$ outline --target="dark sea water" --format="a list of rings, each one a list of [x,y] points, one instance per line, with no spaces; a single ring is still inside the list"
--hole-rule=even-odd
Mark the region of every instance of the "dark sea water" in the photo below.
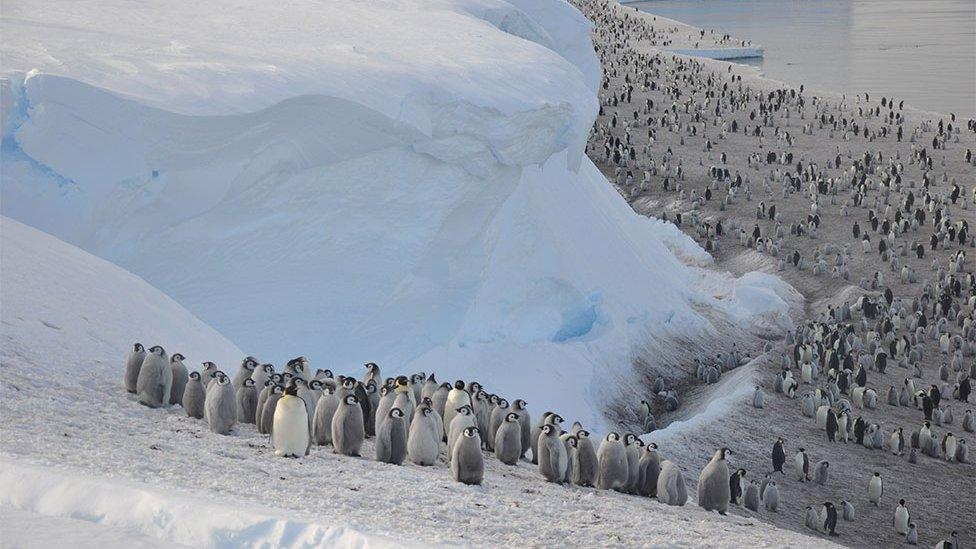
[[[767,77],[816,90],[850,94],[868,92],[873,95],[893,97],[919,109],[970,117],[976,114],[976,0],[654,0],[629,5],[695,26],[750,40],[765,48],[765,58],[755,63]]]

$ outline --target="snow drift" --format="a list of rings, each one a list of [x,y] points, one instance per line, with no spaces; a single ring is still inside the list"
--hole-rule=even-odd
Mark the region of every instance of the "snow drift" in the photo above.
[[[701,250],[672,226],[635,215],[582,152],[596,111],[600,69],[589,40],[589,22],[562,0],[399,0],[395,2],[216,2],[194,3],[50,0],[6,3],[3,15],[3,213],[61,238],[141,276],[252,354],[277,362],[302,353],[316,366],[355,372],[362,361],[378,361],[387,373],[422,370],[483,380],[490,389],[602,425],[601,405],[616,387],[632,379],[631,353],[650,334],[704,337],[713,331],[702,307],[746,330],[765,330],[788,323],[788,286],[773,277],[732,278],[702,270]],[[141,337],[133,330],[104,337],[120,348]],[[203,346],[187,349],[187,356],[210,351]]]

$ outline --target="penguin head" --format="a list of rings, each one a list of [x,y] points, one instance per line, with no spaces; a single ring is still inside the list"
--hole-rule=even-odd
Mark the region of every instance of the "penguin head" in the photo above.
[[[652,442],[648,443],[645,447],[645,451],[649,452],[653,452],[657,450],[658,449],[658,445],[656,443]]]
[[[230,379],[226,375],[225,373],[219,371],[214,374],[214,377],[219,385],[226,385],[230,383]]]
[[[422,400],[422,404],[431,408],[432,408],[432,400],[429,396],[427,397],[423,397]]]
[[[636,439],[635,435],[631,433],[627,433],[624,437],[624,439],[625,445],[629,446],[629,445],[633,444]]]
[[[401,409],[394,407],[390,411],[389,410],[388,417],[393,418],[402,418],[404,417],[404,413]]]
[[[150,348],[149,352],[156,355],[161,356],[165,353],[165,352],[162,346],[157,345]]]
[[[140,343],[136,342],[138,343],[134,343],[133,347],[133,351],[138,353],[139,352],[144,352],[144,346]]]
[[[331,370],[327,369],[320,369],[322,368],[316,370],[316,377],[323,377],[331,379],[333,378],[333,373]]]
[[[904,499],[900,499],[899,501],[899,505],[902,506],[906,505],[905,504],[905,500]]]
[[[184,361],[185,360],[185,356],[180,353],[175,353],[175,354],[171,356],[171,363],[175,363]]]
[[[344,399],[344,403],[351,406],[360,404],[358,399],[355,395],[351,394],[347,395]]]
[[[295,375],[289,372],[283,372],[282,375],[282,381],[286,383],[292,379]]]
[[[274,374],[274,366],[271,364],[263,364],[261,367],[264,372],[269,376]]]
[[[189,378],[192,380],[200,380],[201,377],[199,372],[194,371],[189,374]]]
[[[611,432],[606,436],[606,440],[612,442],[619,441],[620,439],[620,435],[615,432]]]
[[[289,360],[287,365],[297,372],[304,372],[308,364],[308,360],[305,356],[302,356]]]
[[[308,383],[309,388],[315,391],[317,391],[321,390],[323,385],[321,381],[316,379],[314,379],[309,382]]]
[[[371,380],[365,385],[365,389],[367,393],[371,395],[376,393],[377,391],[376,383]]]
[[[425,404],[426,405],[422,405],[419,409],[424,416],[430,416],[433,411],[432,408]]]
[[[291,396],[297,396],[298,391],[302,384],[301,382],[301,378],[293,378],[285,387],[284,394]]]
[[[498,397],[497,400],[497,406],[502,409],[508,409],[509,407],[509,403],[506,399]]]
[[[517,414],[513,413],[508,413],[505,417],[505,421],[509,423],[519,422],[519,417]]]
[[[460,415],[471,415],[473,410],[472,409],[469,405],[465,404],[455,410]]]
[[[270,379],[276,384],[278,384],[282,382],[284,378],[283,374],[277,373],[273,373],[275,374],[272,374]]]
[[[488,396],[488,400],[490,404],[495,405],[497,406],[499,402],[499,398],[496,394],[492,394]]]
[[[272,387],[272,394],[276,394],[278,395],[283,394],[285,388],[281,385],[277,385],[277,384]]]
[[[446,382],[439,384],[439,388],[450,390],[452,389],[452,385]]]
[[[405,376],[399,376],[395,378],[394,385],[396,389],[406,389],[409,385],[409,379]]]
[[[552,424],[546,424],[542,426],[542,433],[548,436],[548,435],[557,434],[556,431],[556,426]]]
[[[479,431],[477,427],[470,426],[465,428],[463,432],[463,436],[467,438],[472,438],[478,435]]]
[[[561,423],[565,420],[560,416],[558,414],[552,413],[549,418],[549,422],[553,424],[557,424]]]
[[[431,383],[435,384],[437,383],[436,380],[435,375],[433,372],[431,375],[427,377],[427,381],[431,382]]]
[[[364,363],[364,368],[369,372],[378,372],[379,368],[377,364],[370,362],[365,364]]]
[[[252,356],[248,356],[243,359],[242,364],[242,368],[252,371],[257,367],[258,363],[256,359]]]
[[[527,403],[522,399],[517,399],[514,403],[513,405],[514,409],[518,410],[522,410],[526,409]]]
[[[421,372],[414,374],[411,378],[411,382],[415,384],[420,384],[424,382],[425,380],[425,374]]]
[[[391,390],[389,386],[384,385],[380,390],[380,395],[382,396],[386,396]]]
[[[488,398],[486,393],[482,390],[479,390],[475,396],[476,400],[480,401],[481,402],[487,401]]]
[[[566,438],[566,442],[570,447],[577,448],[578,446],[578,440],[576,436],[570,436]]]
[[[253,387],[256,385],[255,384],[254,380],[250,378],[246,378],[244,381],[244,387]]]
[[[461,380],[457,380],[454,385],[454,388],[458,390],[464,390],[465,386],[464,382]]]
[[[717,457],[721,460],[725,460],[727,456],[732,454],[732,451],[725,447],[721,447],[716,453],[716,457]]]
[[[347,377],[342,380],[342,384],[343,388],[348,389],[354,389],[356,385],[356,380],[350,377]]]

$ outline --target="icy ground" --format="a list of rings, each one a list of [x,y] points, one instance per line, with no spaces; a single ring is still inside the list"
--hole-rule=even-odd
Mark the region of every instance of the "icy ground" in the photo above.
[[[366,459],[339,457],[316,447],[307,459],[289,460],[272,457],[267,439],[245,425],[228,437],[211,434],[201,421],[188,418],[180,408],[153,411],[138,404],[120,386],[127,345],[90,336],[130,331],[192,356],[237,352],[232,345],[141,280],[104,261],[5,217],[0,228],[3,268],[0,286],[3,309],[0,402],[0,527],[18,521],[74,536],[98,535],[110,547],[148,538],[189,545],[216,546],[235,544],[301,546],[307,542],[341,546],[387,547],[389,539],[422,544],[625,546],[670,545],[823,547],[823,542],[762,524],[753,519],[704,513],[694,506],[668,507],[653,500],[591,489],[560,487],[545,482],[529,462],[507,468],[488,456],[484,486],[474,487],[454,483],[444,462],[430,468],[385,465]],[[152,336],[143,331],[149,317],[156,317]],[[686,483],[692,484],[697,472],[685,471]],[[34,306],[41,294],[47,307]],[[371,456],[372,444],[365,445],[364,456]]]

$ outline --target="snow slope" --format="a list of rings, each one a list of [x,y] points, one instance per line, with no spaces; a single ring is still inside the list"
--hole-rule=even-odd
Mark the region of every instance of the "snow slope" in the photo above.
[[[6,2],[0,21],[3,82],[2,212],[116,263],[142,277],[260,359],[277,362],[304,353],[316,367],[352,368],[366,361],[378,361],[387,373],[434,369],[442,375],[491,380],[489,389],[523,396],[538,407],[558,409],[599,427],[605,401],[631,384],[634,349],[673,336],[703,340],[716,332],[701,310],[727,316],[743,333],[788,323],[788,288],[776,279],[731,279],[683,262],[701,251],[673,227],[637,216],[582,153],[596,111],[600,69],[588,37],[589,22],[562,0],[398,0],[394,2],[208,2],[198,3],[44,0]]]

